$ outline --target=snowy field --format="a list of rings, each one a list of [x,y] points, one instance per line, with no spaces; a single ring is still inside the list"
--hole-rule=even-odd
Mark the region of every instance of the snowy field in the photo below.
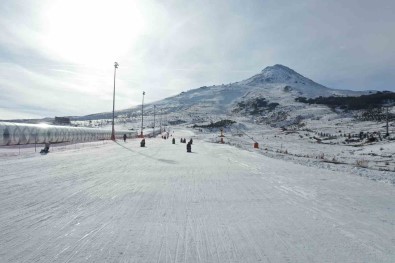
[[[195,138],[192,148],[193,153],[186,153],[185,144],[179,144],[179,137],[191,138],[192,132],[175,130],[176,145],[171,145],[171,140],[147,139],[147,148],[140,148],[138,139],[118,142],[96,143],[59,147],[44,156],[27,149],[22,149],[22,154],[15,155],[0,154],[0,262],[395,262],[395,189],[393,185],[335,171],[299,165],[230,146],[210,143]]]
[[[238,118],[230,116],[220,116],[213,120],[215,121],[227,119],[235,120],[236,123],[224,129],[224,142],[242,149],[257,152],[269,157],[285,160],[304,165],[317,167],[365,177],[375,181],[378,181],[395,185],[395,130],[391,127],[390,131],[392,140],[385,139],[370,143],[365,139],[356,143],[346,143],[347,137],[339,136],[338,130],[340,130],[347,134],[355,134],[362,130],[374,131],[378,129],[380,124],[375,123],[351,121],[346,122],[343,126],[339,125],[338,121],[315,123],[307,122],[307,127],[285,130],[262,124],[255,124],[247,118]],[[210,142],[219,142],[220,128],[204,129],[197,127],[194,129],[197,138]],[[322,131],[337,137],[330,138],[324,137],[318,134]],[[259,143],[259,149],[253,149],[254,140]],[[189,123],[183,127],[193,127]]]

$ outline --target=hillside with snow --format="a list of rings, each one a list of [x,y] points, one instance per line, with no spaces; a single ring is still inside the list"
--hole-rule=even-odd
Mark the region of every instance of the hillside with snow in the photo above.
[[[178,110],[205,111],[216,113],[229,113],[233,110],[237,103],[257,98],[263,98],[270,103],[279,103],[280,108],[295,104],[295,98],[303,96],[303,97],[312,98],[320,96],[324,97],[333,95],[342,96],[359,96],[368,92],[361,92],[331,89],[321,85],[301,75],[288,67],[281,65],[275,65],[270,67],[266,67],[261,73],[242,81],[225,85],[218,85],[203,87],[185,92],[183,92],[177,96],[171,97],[157,103],[171,109],[173,112]]]
[[[192,89],[171,97],[152,103],[146,104],[145,109],[147,113],[153,114],[153,105],[155,105],[166,113],[177,114],[181,114],[190,113],[195,115],[216,114],[226,114],[241,113],[242,115],[249,114],[251,109],[240,108],[240,105],[261,104],[260,113],[266,114],[272,112],[286,112],[295,115],[306,115],[306,111],[314,109],[315,113],[324,115],[328,113],[320,107],[306,105],[306,104],[295,102],[296,98],[300,97],[313,98],[321,96],[325,97],[330,96],[358,96],[369,93],[368,91],[364,92],[331,89],[317,83],[305,77],[291,69],[282,65],[275,65],[266,68],[260,73],[245,80],[236,83],[208,86],[204,86],[196,89]],[[75,118],[78,120],[84,120],[105,119],[111,117],[111,113],[101,113]],[[138,115],[141,110],[139,106],[135,108],[117,111],[118,116],[126,115],[129,116]]]

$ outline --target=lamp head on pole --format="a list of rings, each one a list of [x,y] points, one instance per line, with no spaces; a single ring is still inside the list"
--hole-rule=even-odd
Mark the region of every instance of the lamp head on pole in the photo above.
[[[117,68],[118,68],[119,64],[116,62],[114,62],[114,67]]]
[[[143,97],[145,95],[145,91],[143,91]]]

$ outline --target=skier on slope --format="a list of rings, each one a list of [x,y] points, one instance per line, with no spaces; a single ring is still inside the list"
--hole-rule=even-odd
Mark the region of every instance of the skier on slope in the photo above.
[[[187,152],[191,152],[191,144],[192,143],[188,142],[186,147],[187,151]]]
[[[124,142],[126,142],[127,135],[125,133],[123,136]]]

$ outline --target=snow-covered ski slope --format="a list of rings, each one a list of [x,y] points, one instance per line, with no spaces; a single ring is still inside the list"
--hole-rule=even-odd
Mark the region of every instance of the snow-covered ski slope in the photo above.
[[[171,145],[171,140],[147,139],[147,148],[140,148],[138,139],[54,152],[43,156],[36,154],[0,157],[0,262],[395,262],[395,191],[392,185],[331,171],[308,167],[274,159],[226,145],[214,144],[195,139],[192,148],[193,153],[186,153],[185,144],[179,144],[180,135],[188,140],[193,134],[175,131],[176,145]]]

